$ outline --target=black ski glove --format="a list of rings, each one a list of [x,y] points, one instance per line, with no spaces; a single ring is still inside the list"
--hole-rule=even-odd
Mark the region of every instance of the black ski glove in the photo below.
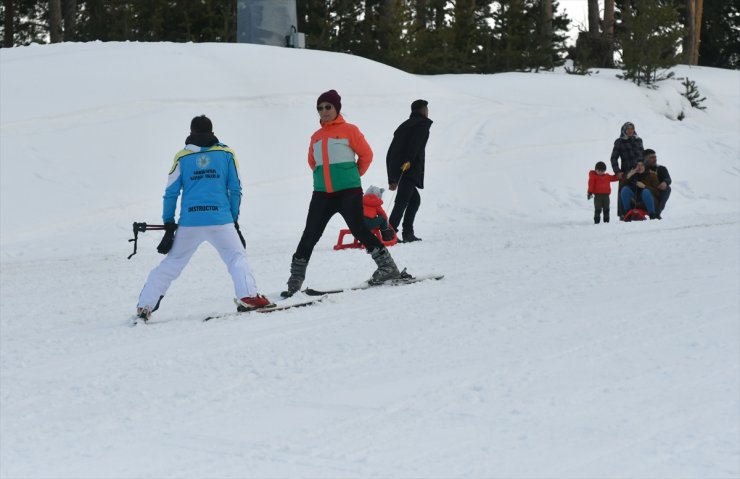
[[[237,232],[239,236],[239,238],[244,248],[246,248],[246,244],[245,239],[240,230],[240,229],[239,225],[237,221],[234,221],[234,225]]]
[[[178,226],[176,223],[167,223],[164,225],[165,233],[161,241],[157,247],[157,251],[161,254],[167,255],[172,247],[174,242],[175,232]]]

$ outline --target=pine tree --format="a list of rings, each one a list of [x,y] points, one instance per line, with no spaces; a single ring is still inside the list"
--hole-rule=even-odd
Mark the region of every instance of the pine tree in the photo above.
[[[49,32],[48,22],[49,10],[49,2],[32,0],[2,0],[0,11],[0,28],[2,28],[3,46],[8,47],[23,45],[28,45],[32,43],[46,43]]]
[[[690,103],[692,107],[702,110],[706,110],[706,107],[701,105],[706,99],[706,97],[702,97],[700,92],[695,82],[686,77],[682,83],[685,90],[681,95],[685,97]]]
[[[452,10],[445,0],[417,0],[411,13],[411,23],[407,33],[408,39],[408,52],[405,63],[409,72],[421,74],[432,74],[449,73],[453,71],[457,52],[454,48],[454,37],[451,24],[449,20],[453,17]]]
[[[299,24],[298,29],[306,34],[306,43],[308,48],[323,50],[329,50],[331,46],[331,40],[332,24],[330,20],[329,6],[325,0],[304,0],[297,2],[298,20]]]
[[[599,12],[598,0],[588,0],[588,30],[579,32],[575,47],[569,48],[569,57],[574,61],[574,68],[568,72],[586,74],[590,69],[599,67],[608,68],[614,68],[614,41],[615,5],[614,0],[604,0],[604,17],[602,22]]]
[[[676,8],[668,2],[657,0],[653,2],[639,2],[632,0],[628,0],[623,3],[621,10],[621,31],[617,36],[622,49],[622,78],[632,81],[639,85],[643,84],[650,85],[673,76],[668,70],[679,62],[678,50],[683,36],[683,31]]]
[[[390,65],[401,68],[407,55],[406,36],[402,34],[408,27],[410,17],[408,8],[402,0],[365,0],[363,18],[358,24],[358,32],[361,38],[353,49],[352,53]]]
[[[542,0],[508,0],[499,2],[499,7],[493,14],[494,23],[492,44],[494,61],[492,71],[526,71],[548,69],[563,63],[564,42],[569,21],[565,15],[557,13],[559,5],[557,1],[552,1],[552,33],[547,29],[548,38],[543,38],[543,25],[544,17]]]
[[[701,30],[701,40],[699,50],[699,65],[733,69],[740,69],[740,5],[737,1],[715,0],[704,0],[703,24]]]

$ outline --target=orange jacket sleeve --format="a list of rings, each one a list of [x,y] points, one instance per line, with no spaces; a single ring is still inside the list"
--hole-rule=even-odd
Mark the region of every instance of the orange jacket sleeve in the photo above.
[[[363,135],[358,128],[354,128],[350,137],[350,146],[354,152],[358,155],[357,163],[360,176],[362,176],[368,170],[373,158],[373,151]]]
[[[313,172],[316,166],[316,161],[314,157],[313,150],[313,137],[309,146],[308,157],[308,163],[311,170]]]

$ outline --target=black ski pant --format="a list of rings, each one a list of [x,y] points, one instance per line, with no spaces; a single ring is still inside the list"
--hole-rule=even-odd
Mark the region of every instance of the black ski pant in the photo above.
[[[595,209],[594,218],[595,223],[599,223],[601,218],[601,212],[603,211],[604,222],[609,222],[610,218],[610,195],[606,194],[594,194],[594,205]]]
[[[368,252],[372,252],[377,248],[382,248],[383,246],[379,239],[365,226],[362,201],[363,195],[361,188],[342,191],[328,195],[315,192],[310,203],[304,231],[293,258],[309,260],[316,244],[321,237],[330,219],[337,213],[343,217],[354,237],[367,247]]]
[[[416,214],[420,206],[420,195],[417,188],[412,179],[408,179],[402,177],[398,185],[394,206],[388,221],[397,232],[403,216],[402,226],[404,233],[414,233],[414,222]]]

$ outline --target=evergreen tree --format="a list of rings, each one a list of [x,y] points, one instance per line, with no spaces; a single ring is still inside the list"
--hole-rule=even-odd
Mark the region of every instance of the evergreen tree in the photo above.
[[[487,68],[486,56],[490,48],[492,32],[489,21],[492,17],[490,2],[477,0],[457,0],[452,11],[454,20],[452,24],[450,33],[453,47],[455,54],[451,59],[452,72],[459,73],[485,72]]]
[[[77,20],[77,38],[83,41],[126,41],[219,42],[233,42],[236,38],[236,4],[234,0],[203,0],[196,2],[185,0],[112,1],[108,0],[78,0],[79,8],[79,16]]]
[[[614,68],[614,23],[615,5],[614,0],[604,0],[604,16],[603,23],[599,14],[598,1],[594,0],[588,0],[588,31],[580,31],[574,47],[569,49],[569,57],[574,61],[574,68],[568,71],[583,74],[588,73],[589,69],[598,67],[609,68]]]
[[[702,106],[702,104],[706,99],[706,97],[702,97],[700,92],[695,82],[686,77],[682,83],[686,91],[680,94],[685,97],[689,102],[693,108],[696,108],[702,110],[706,110],[706,106]]]
[[[0,29],[2,27],[3,47],[9,47],[23,45],[28,45],[32,43],[46,43],[49,32],[48,22],[49,10],[49,2],[33,0],[2,0],[0,11]]]
[[[699,65],[733,69],[740,69],[740,5],[737,1],[715,0],[704,0],[703,24],[701,31],[701,41],[699,51]]]
[[[331,46],[332,26],[330,19],[330,12],[328,3],[324,0],[300,0],[297,2],[298,24],[298,30],[306,34],[306,47],[319,50],[329,50]]]
[[[528,51],[531,46],[531,37],[536,31],[535,25],[530,22],[530,18],[526,15],[525,0],[507,0],[499,2],[498,8],[493,17],[494,23],[492,47],[493,53],[493,63],[490,71],[510,71],[525,70],[528,65],[527,57]]]
[[[490,71],[538,71],[542,69],[550,69],[555,66],[562,65],[565,48],[566,31],[570,22],[566,15],[558,13],[559,4],[556,0],[552,2],[552,30],[544,27],[543,4],[542,0],[501,0],[493,15],[494,25],[493,30],[492,53],[493,62],[490,66]],[[548,39],[542,36],[547,30]]]
[[[405,2],[398,0],[365,0],[364,13],[358,25],[358,31],[361,40],[357,43],[352,53],[393,66],[401,68],[408,53],[404,31],[408,26],[410,16]]]
[[[633,0],[624,0],[620,10],[621,27],[617,37],[622,49],[622,78],[632,81],[639,85],[643,84],[650,85],[673,76],[668,70],[679,62],[678,50],[683,36],[683,28],[680,23],[677,9],[668,1],[640,2]]]
[[[407,32],[408,40],[408,56],[404,62],[409,72],[421,74],[436,74],[452,72],[456,54],[453,43],[453,34],[450,20],[453,16],[451,6],[444,0],[417,0],[411,12],[411,22]]]

